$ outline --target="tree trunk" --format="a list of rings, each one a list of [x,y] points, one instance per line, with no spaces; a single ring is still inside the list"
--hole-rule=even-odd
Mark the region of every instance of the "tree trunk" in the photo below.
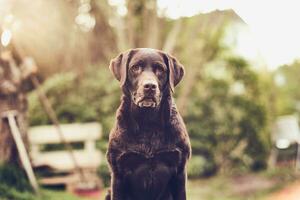
[[[126,18],[126,27],[128,38],[128,43],[130,48],[143,47],[158,48],[159,36],[160,32],[159,27],[159,20],[157,14],[157,0],[131,0],[127,2],[127,8],[128,12]]]
[[[18,161],[18,153],[8,122],[8,120],[5,113],[10,112],[8,111],[14,110],[18,112],[18,114],[15,119],[19,129],[22,135],[21,135],[24,143],[28,150],[28,143],[26,131],[27,130],[26,119],[26,113],[27,103],[25,97],[21,98],[24,94],[20,93],[22,94],[16,94],[6,97],[0,94],[0,116],[1,114],[0,121],[0,163],[2,162],[15,163]],[[11,100],[13,99],[14,101]]]
[[[15,63],[0,59],[0,65],[5,73],[5,75],[0,81],[0,163],[18,163],[19,159],[17,148],[12,135],[8,122],[7,116],[7,112],[12,111],[17,111],[17,115],[15,119],[21,134],[22,139],[25,144],[26,149],[28,149],[28,143],[26,131],[27,129],[26,121],[27,101],[26,97],[25,92],[22,91],[22,76],[20,76],[21,72],[18,67],[15,66]],[[15,72],[18,71],[18,73]]]
[[[173,26],[167,37],[165,42],[163,46],[163,51],[165,51],[169,53],[172,53],[175,47],[178,35],[179,35],[180,30],[182,26],[182,20],[181,18],[177,20]]]
[[[146,4],[143,13],[143,18],[144,20],[142,21],[143,25],[143,30],[144,34],[146,37],[143,42],[143,46],[145,47],[152,48],[158,48],[159,44],[159,20],[157,14],[157,1],[155,0],[151,0],[144,3]]]
[[[1,121],[0,140],[0,163],[16,163],[18,159],[18,155],[17,151],[16,146],[11,133],[10,134],[10,129],[8,124],[8,120],[6,119],[2,119]]]
[[[17,164],[19,163],[19,156],[18,151],[9,126],[8,119],[4,117],[1,121],[0,134],[0,163],[4,163]],[[21,132],[23,141],[25,145],[26,149],[28,149],[28,140],[23,128],[24,126],[22,117],[20,116],[21,115],[17,116],[16,121]]]

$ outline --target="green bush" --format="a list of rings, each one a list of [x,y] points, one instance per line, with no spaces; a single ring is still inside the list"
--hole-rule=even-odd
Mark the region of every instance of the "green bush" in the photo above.
[[[3,200],[37,200],[37,197],[32,193],[28,191],[21,191],[17,190],[13,187],[7,185],[2,182],[1,184],[0,182],[0,199]]]
[[[114,80],[108,68],[104,67],[99,68],[95,66],[93,66],[86,70],[85,74],[80,77],[76,76],[76,74],[72,72],[63,73],[55,75],[44,82],[42,88],[47,95],[61,123],[86,122],[97,121],[101,123],[103,127],[104,138],[107,139],[109,131],[113,124],[115,112],[119,104],[120,94],[118,82]],[[29,95],[29,115],[30,125],[36,125],[51,124],[51,122],[40,104],[37,94],[34,92]]]
[[[32,190],[25,173],[22,169],[14,165],[6,164],[1,164],[0,167],[0,199],[6,200],[34,200],[35,198],[34,193],[33,195]]]
[[[268,112],[261,81],[259,77],[242,58],[229,58],[225,69],[227,76],[221,78],[217,77],[203,76],[201,81],[199,81],[193,89],[193,93],[189,97],[189,102],[187,105],[187,113],[184,117],[191,140],[193,155],[203,156],[210,159],[217,165],[214,167],[223,172],[236,168],[241,168],[251,170],[257,170],[265,168],[268,155],[270,140],[268,128]],[[239,91],[232,89],[237,85],[241,87]],[[198,163],[200,166],[200,160],[198,159]]]
[[[213,163],[204,157],[202,156],[193,156],[189,162],[188,161],[187,170],[188,178],[195,179],[193,178],[198,178],[208,176],[214,173],[215,169],[215,167],[214,163]]]
[[[103,162],[98,169],[98,171],[97,172],[103,183],[104,187],[106,187],[110,186],[110,170],[108,166],[107,162]]]
[[[14,165],[8,164],[1,164],[0,167],[0,177],[1,183],[6,184],[4,185],[6,186],[2,185],[2,189],[6,187],[12,187],[20,191],[31,191],[31,188],[26,176],[25,172],[19,167]]]

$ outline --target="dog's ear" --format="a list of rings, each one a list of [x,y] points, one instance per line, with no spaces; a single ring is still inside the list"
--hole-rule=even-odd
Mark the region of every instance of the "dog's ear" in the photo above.
[[[109,67],[115,77],[120,83],[121,87],[125,84],[127,76],[127,68],[128,62],[130,58],[132,50],[129,50],[120,54],[115,58],[110,61],[110,65]]]
[[[169,84],[172,91],[173,93],[174,91],[174,89],[182,79],[184,75],[185,71],[184,70],[184,66],[174,57],[168,54],[165,54],[167,58],[169,73]]]

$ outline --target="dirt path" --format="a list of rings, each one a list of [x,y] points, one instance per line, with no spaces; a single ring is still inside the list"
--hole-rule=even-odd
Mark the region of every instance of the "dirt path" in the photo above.
[[[300,198],[300,181],[298,181],[294,183],[281,190],[277,192],[276,192],[265,199],[266,200],[299,200]]]

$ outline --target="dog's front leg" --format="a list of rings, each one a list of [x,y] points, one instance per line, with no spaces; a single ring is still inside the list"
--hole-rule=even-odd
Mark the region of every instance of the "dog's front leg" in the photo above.
[[[173,179],[171,185],[172,183],[172,195],[174,200],[186,200],[186,172],[187,171],[183,170],[177,174]]]
[[[123,194],[124,192],[122,182],[122,180],[118,177],[114,175],[112,175],[111,182],[111,200],[125,200],[124,194]]]
[[[105,200],[126,200],[124,196],[124,191],[122,187],[123,187],[122,185],[122,181],[118,178],[116,178],[116,177],[112,175],[111,182],[111,187],[108,192],[108,193],[105,198]]]
[[[125,200],[125,198],[121,174],[120,174],[118,169],[117,158],[119,157],[120,151],[116,150],[112,148],[109,148],[107,154],[107,159],[109,164],[111,168],[111,188],[108,195],[107,194],[106,200]]]

